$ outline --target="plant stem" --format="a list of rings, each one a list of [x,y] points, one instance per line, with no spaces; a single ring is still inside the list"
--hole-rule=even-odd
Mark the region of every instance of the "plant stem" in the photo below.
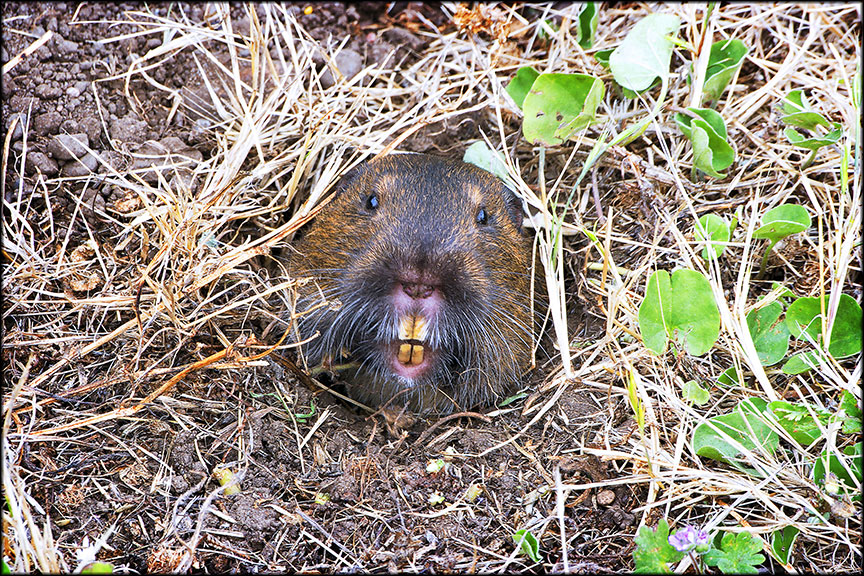
[[[765,274],[767,263],[768,258],[776,242],[774,239],[768,246],[765,252],[761,261],[760,270],[758,275],[756,279],[761,280]]]
[[[813,162],[815,158],[817,151],[818,150],[812,150],[810,154],[805,161],[802,166],[802,171],[808,168]]]
[[[697,558],[691,550],[688,554],[689,554],[692,563],[698,574],[703,574],[703,570],[701,564],[701,556]]]

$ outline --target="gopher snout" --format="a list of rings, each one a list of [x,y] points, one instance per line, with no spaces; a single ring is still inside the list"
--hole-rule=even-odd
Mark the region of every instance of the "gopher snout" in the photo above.
[[[375,403],[399,402],[418,412],[446,412],[496,400],[515,386],[530,359],[533,319],[529,302],[529,241],[521,235],[521,209],[510,191],[494,176],[472,165],[419,154],[387,156],[359,167],[344,177],[332,201],[319,213],[297,245],[297,254],[289,263],[293,276],[311,276],[315,281],[299,288],[297,338],[308,363],[316,364],[347,353],[358,368],[348,377],[349,392],[360,400]],[[339,302],[342,306],[322,305],[322,301]]]

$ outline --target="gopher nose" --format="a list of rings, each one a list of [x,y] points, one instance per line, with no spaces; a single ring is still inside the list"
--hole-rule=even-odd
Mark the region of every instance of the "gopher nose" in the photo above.
[[[426,284],[409,282],[402,282],[402,290],[413,299],[424,299],[430,297],[435,290],[434,286]]]

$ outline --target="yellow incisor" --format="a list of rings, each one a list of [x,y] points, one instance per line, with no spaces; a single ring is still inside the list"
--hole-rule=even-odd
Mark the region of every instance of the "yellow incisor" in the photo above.
[[[400,327],[399,338],[402,342],[399,347],[398,358],[399,362],[406,365],[420,365],[423,361],[424,349],[422,345],[405,342],[407,340],[424,341],[427,335],[427,323],[424,317],[420,315],[407,315],[401,320]]]

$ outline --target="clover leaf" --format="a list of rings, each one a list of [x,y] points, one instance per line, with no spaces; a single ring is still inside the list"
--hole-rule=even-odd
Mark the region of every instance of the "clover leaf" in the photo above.
[[[724,252],[726,247],[724,244],[729,241],[731,234],[730,226],[724,217],[711,213],[703,215],[699,220],[699,224],[694,228],[694,236],[697,241],[705,241],[706,245],[702,250],[701,254],[703,259],[708,260],[719,257]]]
[[[784,564],[788,564],[791,556],[792,548],[801,530],[792,525],[788,525],[781,530],[773,531],[771,539],[771,548],[776,558]]]
[[[848,434],[861,433],[862,427],[862,412],[858,405],[858,402],[854,395],[848,391],[844,390],[841,398],[840,407],[843,414],[843,419],[842,432]]]
[[[539,74],[536,70],[530,67],[522,67],[517,70],[516,74],[507,85],[505,89],[521,110],[523,107],[525,98]]]
[[[850,457],[847,461],[849,471],[832,451],[825,449],[816,460],[813,467],[813,476],[814,482],[823,487],[830,493],[836,494],[842,491],[851,495],[853,501],[860,501],[861,496],[860,489],[862,478],[862,441],[850,446],[848,446],[842,450],[843,454]],[[827,470],[831,475],[826,474]]]
[[[761,450],[773,454],[779,446],[779,437],[765,421],[762,414],[768,403],[760,398],[749,398],[741,401],[732,412],[712,418],[696,427],[693,433],[692,446],[697,455],[726,463],[742,471],[752,475],[759,475],[757,471],[742,464],[747,461],[745,456],[726,436],[736,441],[747,451]]]
[[[547,145],[559,145],[578,130],[587,126],[595,120],[597,108],[603,97],[604,87],[600,80],[589,75],[581,74],[540,74],[534,81],[523,102],[523,134],[530,143],[540,142]]]
[[[539,549],[539,543],[534,535],[526,529],[520,529],[513,534],[512,537],[515,543],[520,547],[521,551],[535,562],[540,562],[541,560]]]
[[[740,385],[743,380],[743,376],[733,365],[718,376],[717,380],[717,384],[723,386],[731,386]]]
[[[809,214],[804,207],[796,204],[783,204],[767,211],[762,217],[762,226],[754,232],[753,237],[757,239],[768,239],[769,243],[762,258],[758,278],[764,276],[769,255],[778,241],[792,234],[801,232],[809,228],[811,222]]]
[[[756,567],[765,561],[765,557],[760,552],[763,546],[761,540],[746,532],[742,532],[737,534],[727,533],[723,536],[720,548],[711,549],[702,557],[708,566],[716,566],[725,574],[758,574]]]
[[[485,141],[480,140],[474,143],[466,150],[463,156],[464,162],[473,164],[493,174],[502,180],[512,189],[516,188],[509,176],[505,159],[501,153],[495,150],[490,149]]]
[[[691,142],[693,146],[693,166],[690,180],[695,180],[695,174],[697,170],[715,178],[724,178],[725,174],[719,172],[731,166],[735,159],[735,152],[727,141],[727,133],[724,120],[720,114],[713,110],[702,108],[686,108],[691,114],[675,113],[674,119],[679,128]]]
[[[859,353],[862,349],[862,309],[856,300],[847,294],[841,294],[838,304],[827,352],[835,359],[842,359]],[[808,338],[818,343],[822,333],[821,315],[823,307],[827,309],[827,302],[820,303],[820,299],[816,297],[803,297],[794,301],[787,310],[786,319],[787,326],[792,336],[801,339]],[[787,374],[798,374],[808,371],[811,367],[819,364],[819,358],[825,354],[818,348],[816,351],[798,354],[790,358],[782,367],[782,371]]]
[[[785,322],[779,320],[783,309],[781,302],[774,302],[757,310],[752,310],[746,317],[746,322],[759,359],[763,366],[770,366],[779,362],[783,359],[788,349],[790,334]]]
[[[701,406],[708,402],[710,398],[710,393],[699,385],[695,380],[690,380],[683,385],[682,391],[684,398],[698,406]]]
[[[615,48],[609,56],[609,67],[616,82],[623,87],[638,93],[651,87],[658,77],[664,78],[668,73],[673,44],[668,37],[676,33],[680,25],[680,18],[671,14],[650,14],[635,24],[620,45]]]
[[[683,554],[674,548],[669,542],[669,527],[666,519],[660,519],[655,531],[646,526],[641,527],[634,541],[637,547],[633,554],[635,567],[634,573],[671,573],[669,564],[677,562],[683,558]]]
[[[649,279],[644,300],[640,306],[638,314],[640,330],[646,347],[660,355],[665,351],[668,338],[674,338],[692,355],[699,356],[710,350],[719,335],[720,317],[709,283],[701,273],[693,270],[679,269],[670,276],[668,272],[661,270],[656,271]]]
[[[790,126],[794,126],[808,130],[812,130],[820,125],[829,129],[832,125],[822,114],[812,111],[806,96],[802,90],[793,90],[782,100],[782,108],[785,115],[781,117],[781,121]]]
[[[829,354],[836,359],[842,359],[858,353],[862,350],[862,310],[860,304],[848,294],[841,294],[839,299],[828,349]],[[813,340],[817,342],[822,333],[822,326],[821,317],[823,309],[827,309],[827,301],[816,297],[802,297],[794,301],[789,307],[786,314],[786,322],[791,335],[797,338],[804,338],[804,332]]]
[[[711,100],[718,100],[729,83],[741,65],[749,50],[742,41],[735,39],[717,41],[711,46],[708,65],[703,89],[703,93]]]
[[[782,108],[785,115],[781,117],[781,121],[789,126],[783,132],[792,145],[812,151],[802,166],[803,170],[811,165],[819,148],[837,143],[842,136],[843,130],[841,123],[830,122],[821,114],[812,110],[806,96],[802,90],[793,90],[782,100]],[[793,127],[801,128],[813,134],[809,136],[804,135]],[[830,130],[827,134],[819,134],[819,127]]]
[[[580,46],[584,49],[589,49],[593,44],[599,17],[599,12],[596,2],[586,2],[578,17],[578,25],[576,29],[577,35],[577,40]]]

